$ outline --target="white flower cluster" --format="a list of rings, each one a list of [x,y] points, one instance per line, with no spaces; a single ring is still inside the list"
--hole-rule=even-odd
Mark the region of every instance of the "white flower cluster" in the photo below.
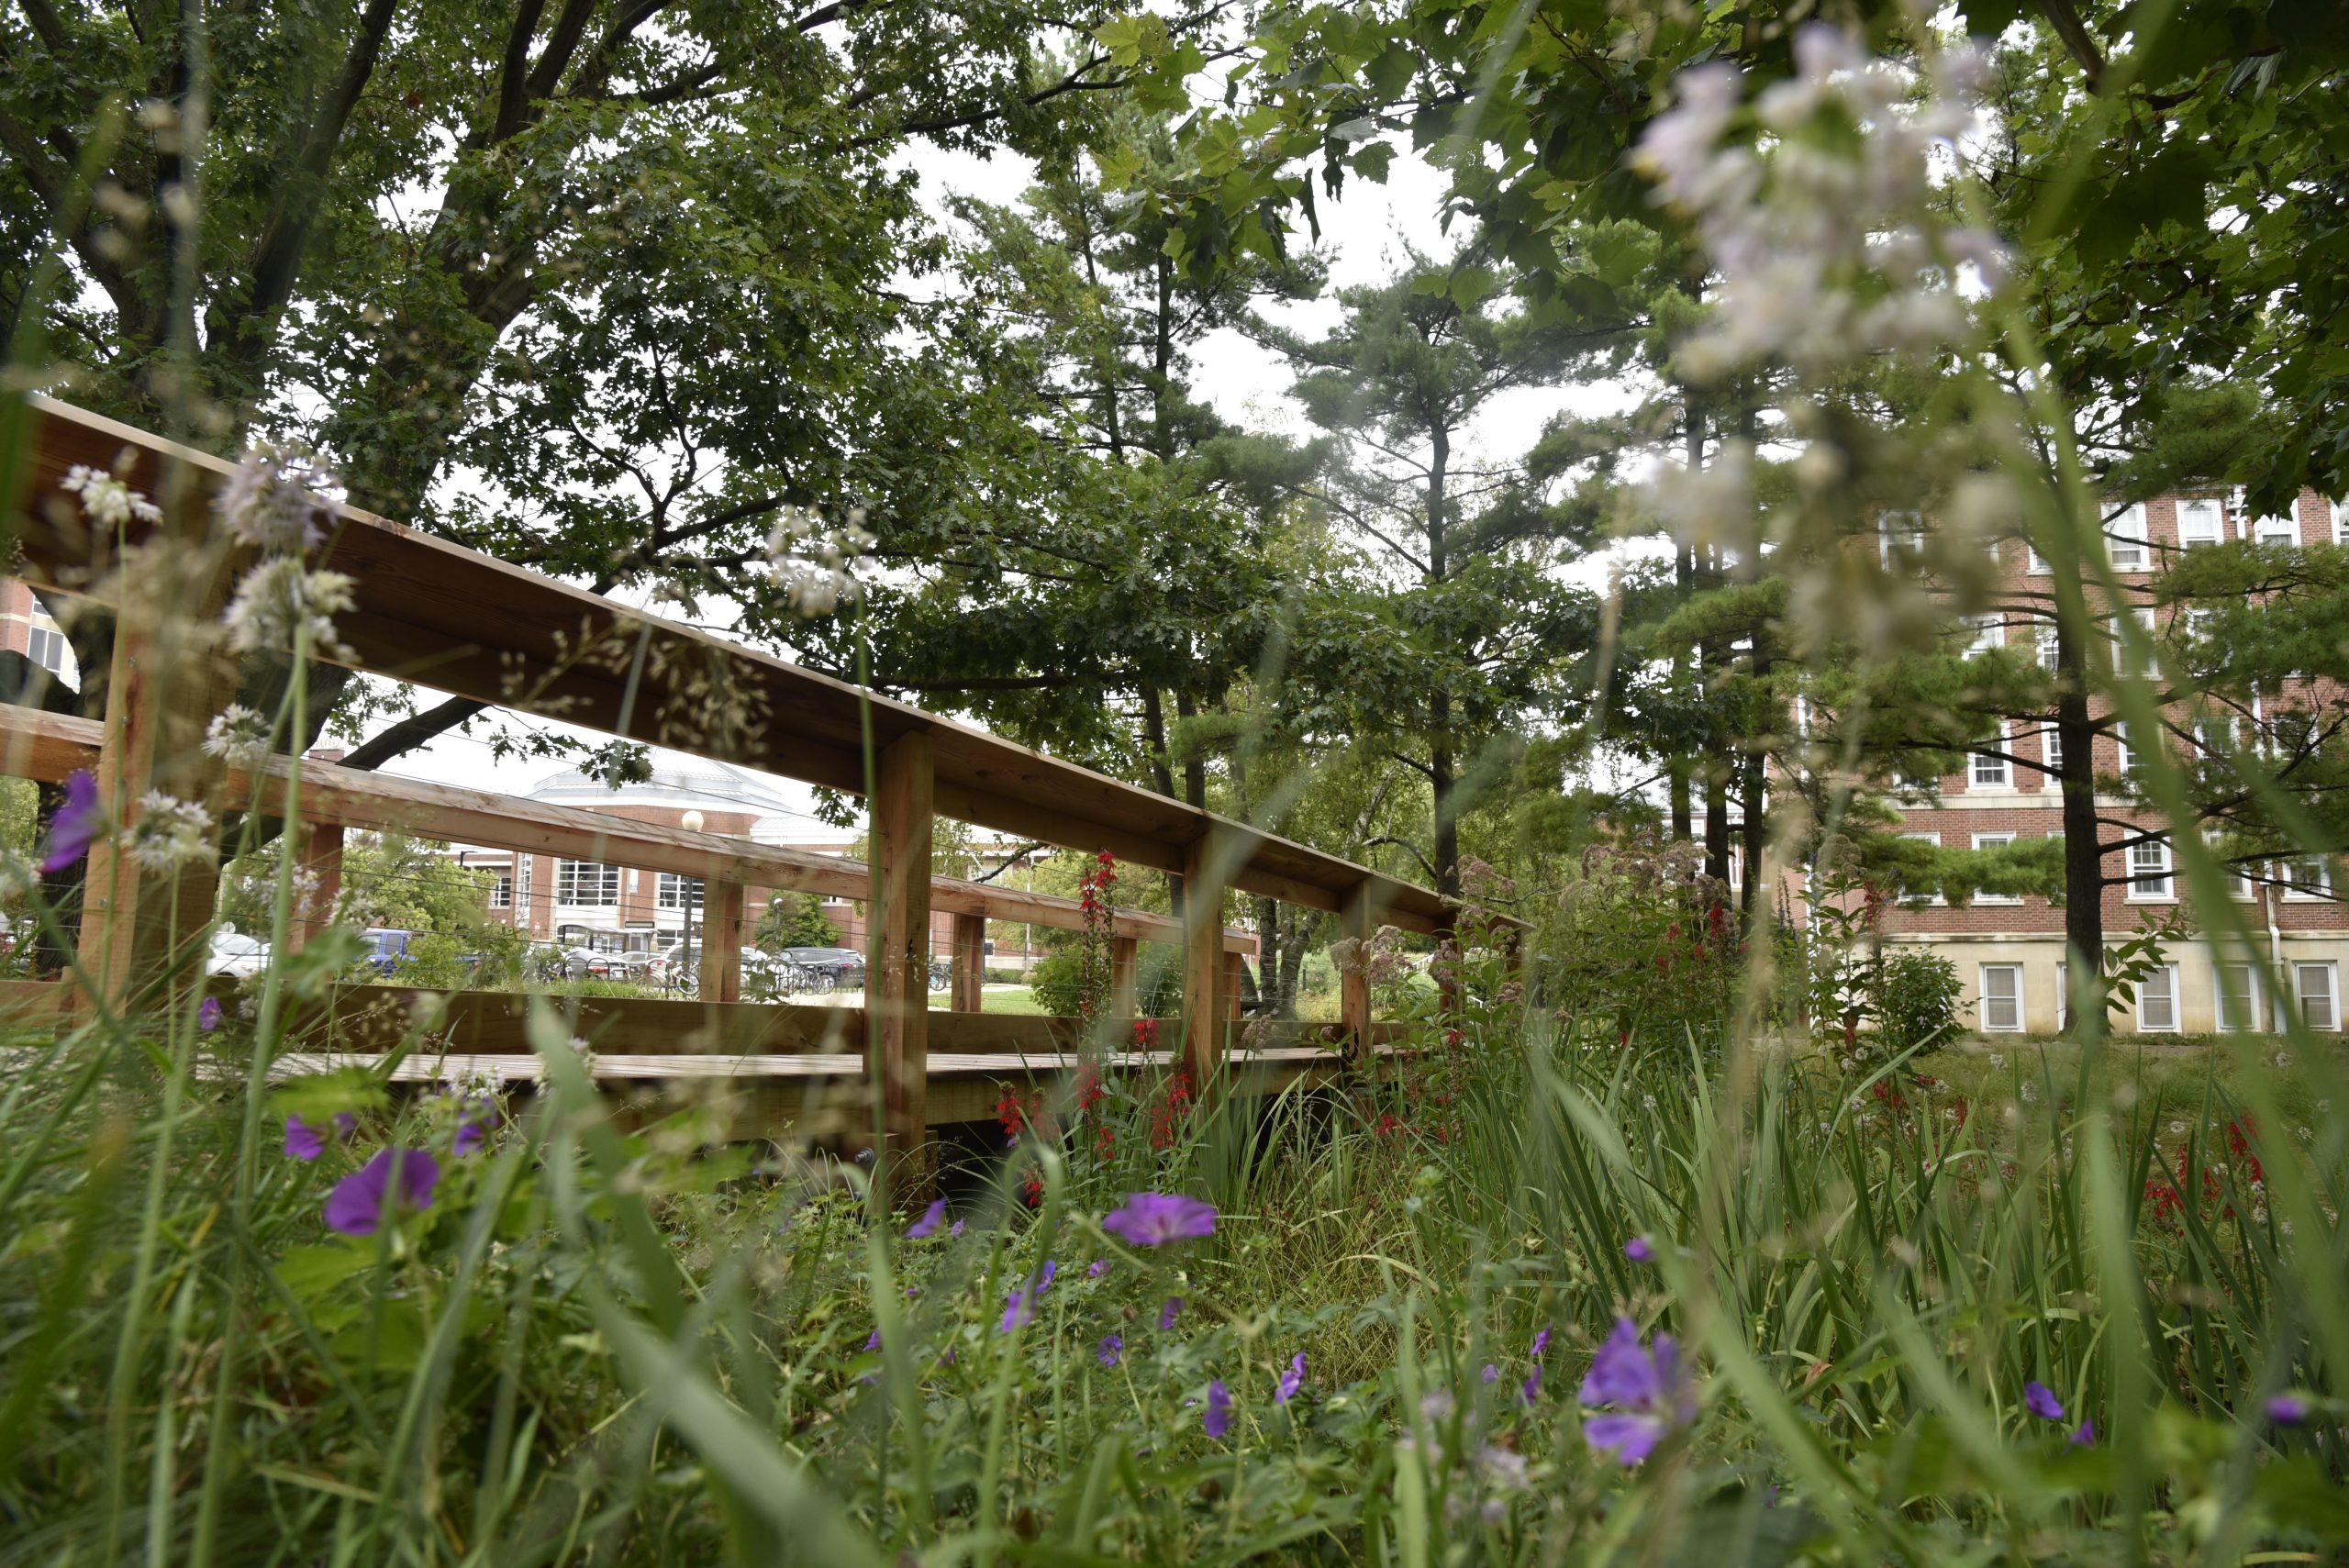
[[[863,527],[863,511],[853,511],[845,526],[833,529],[812,509],[786,506],[768,536],[769,575],[802,618],[831,615],[843,601],[853,603],[863,593],[856,573],[875,540]]]
[[[233,702],[210,721],[202,748],[206,754],[222,759],[232,766],[248,769],[259,767],[270,755],[270,726],[263,715]]]
[[[80,507],[86,517],[109,527],[119,527],[133,519],[150,524],[161,519],[161,509],[138,492],[131,490],[121,476],[77,464],[70,469],[61,483],[61,488],[78,496]]]
[[[324,540],[323,522],[329,512],[338,480],[310,454],[298,449],[262,446],[250,450],[217,496],[216,506],[222,521],[239,540],[273,553],[305,553]]]
[[[138,817],[123,834],[127,851],[141,867],[161,873],[210,856],[212,819],[203,805],[180,800],[160,790],[150,790],[139,799]]]
[[[231,647],[239,652],[295,649],[299,635],[306,635],[307,651],[312,656],[348,661],[353,655],[340,639],[331,617],[354,607],[352,579],[340,573],[310,569],[300,556],[285,555],[263,561],[244,576],[225,616]]]
[[[1700,382],[1775,361],[1816,377],[1875,354],[1929,354],[1965,339],[1970,319],[1958,288],[1962,268],[1988,288],[2005,280],[2005,257],[1994,235],[1945,224],[1933,211],[1935,160],[1977,124],[1970,101],[1984,76],[1981,58],[1965,50],[1931,55],[1923,95],[1909,71],[1868,55],[1840,29],[1816,23],[1798,31],[1794,43],[1795,76],[1761,93],[1751,117],[1771,146],[1766,155],[1733,140],[1742,79],[1730,66],[1705,66],[1680,78],[1678,105],[1655,121],[1636,155],[1637,165],[1657,182],[1661,199],[1687,214],[1721,278],[1709,324],[1678,350],[1682,371]]]

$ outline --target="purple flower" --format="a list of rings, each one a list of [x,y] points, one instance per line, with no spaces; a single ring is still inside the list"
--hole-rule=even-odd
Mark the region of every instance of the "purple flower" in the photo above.
[[[2095,1440],[2095,1430],[2092,1419],[2084,1418],[2077,1428],[2073,1430],[2068,1439],[2070,1446],[2080,1447],[2092,1445]]]
[[[1302,1351],[1293,1357],[1288,1368],[1278,1379],[1275,1396],[1276,1405],[1285,1405],[1300,1390],[1306,1373],[1306,1357]]]
[[[1481,1377],[1482,1382],[1488,1385],[1496,1382],[1499,1375],[1497,1367],[1491,1363],[1486,1363],[1482,1369]]]
[[[950,1237],[953,1239],[960,1239],[964,1231],[965,1221],[958,1218],[950,1228]]]
[[[344,1111],[335,1113],[332,1119],[339,1138],[347,1140],[356,1131],[357,1118],[354,1113]]]
[[[288,1156],[306,1162],[316,1160],[323,1152],[324,1141],[320,1130],[310,1127],[297,1115],[290,1115],[285,1118],[284,1152]]]
[[[1217,1215],[1212,1206],[1186,1195],[1139,1193],[1130,1194],[1123,1207],[1103,1218],[1102,1228],[1135,1246],[1153,1247],[1173,1241],[1208,1237],[1214,1233]]]
[[[1538,1331],[1532,1342],[1531,1352],[1531,1359],[1538,1361],[1545,1352],[1551,1339],[1551,1330],[1545,1328]]]
[[[1119,1334],[1112,1332],[1102,1339],[1097,1348],[1097,1356],[1103,1367],[1115,1367],[1120,1361],[1124,1341]]]
[[[2032,1379],[2025,1384],[2025,1406],[2032,1414],[2044,1419],[2062,1420],[2065,1413],[2063,1406],[2054,1394],[2043,1384]]]
[[[943,1221],[947,1206],[945,1198],[940,1197],[928,1206],[923,1215],[909,1227],[906,1236],[912,1240],[924,1240],[935,1234]]]
[[[104,832],[105,820],[94,775],[86,770],[75,770],[64,780],[65,799],[50,823],[50,847],[39,864],[43,874],[59,873],[84,855],[91,843]]]
[[[206,996],[199,1006],[196,1016],[198,1029],[204,1032],[210,1032],[217,1028],[223,1017],[223,1007],[217,997]]]
[[[1057,1265],[1055,1261],[1047,1260],[1043,1264],[1034,1288],[1039,1294],[1052,1284],[1056,1276]]]
[[[426,1151],[383,1149],[362,1169],[342,1179],[330,1194],[325,1209],[325,1222],[337,1230],[354,1237],[374,1234],[389,1202],[393,1207],[421,1211],[430,1207],[440,1173],[439,1164]]]
[[[1520,1393],[1523,1403],[1531,1407],[1538,1398],[1542,1382],[1542,1368],[1537,1361],[1532,1366],[1529,1374],[1521,1385]]]
[[[2269,1420],[2281,1426],[2298,1426],[2307,1419],[2310,1410],[2310,1403],[2300,1396],[2289,1394],[2274,1396],[2267,1400],[2265,1408]]]
[[[466,1156],[479,1150],[486,1143],[488,1130],[495,1125],[496,1118],[495,1109],[485,1109],[475,1116],[469,1117],[460,1121],[452,1143],[452,1152],[459,1157]]]
[[[881,1345],[881,1336],[877,1327],[872,1330],[864,1349],[867,1352],[879,1349]]]
[[[1625,1243],[1623,1251],[1626,1257],[1636,1262],[1645,1263],[1653,1261],[1655,1255],[1653,1250],[1644,1238],[1635,1236]]]
[[[1024,1286],[1013,1290],[1010,1294],[999,1325],[999,1331],[1008,1334],[1032,1319],[1032,1303],[1030,1291]]]
[[[1584,1426],[1586,1440],[1593,1449],[1609,1451],[1626,1467],[1642,1462],[1674,1426],[1684,1425],[1695,1417],[1694,1396],[1679,1361],[1676,1344],[1670,1335],[1656,1334],[1652,1351],[1642,1348],[1636,1328],[1630,1318],[1619,1317],[1616,1327],[1598,1351],[1579,1390],[1585,1405],[1615,1407],[1614,1412],[1588,1418]]]
[[[1163,1330],[1171,1329],[1184,1305],[1184,1297],[1169,1296],[1163,1307],[1158,1322],[1159,1329]]]
[[[1088,1277],[1097,1278],[1107,1272],[1108,1264],[1107,1260],[1096,1260],[1088,1267]]]
[[[1210,1382],[1203,1418],[1203,1426],[1207,1436],[1212,1440],[1220,1440],[1226,1435],[1230,1426],[1231,1401],[1229,1390],[1220,1378]]]

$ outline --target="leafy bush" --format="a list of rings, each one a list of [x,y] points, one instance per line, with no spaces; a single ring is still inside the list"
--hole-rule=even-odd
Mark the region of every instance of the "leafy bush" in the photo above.
[[[1956,1030],[1959,1023],[1958,1001],[1963,988],[1955,964],[1933,952],[1906,944],[1887,950],[1876,970],[1872,988],[1878,1031],[1883,1044],[1895,1054]]]

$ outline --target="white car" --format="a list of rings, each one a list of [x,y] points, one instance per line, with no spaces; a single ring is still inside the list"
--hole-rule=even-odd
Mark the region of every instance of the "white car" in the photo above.
[[[215,976],[248,977],[260,973],[270,962],[270,949],[268,943],[226,928],[214,931],[206,973]]]

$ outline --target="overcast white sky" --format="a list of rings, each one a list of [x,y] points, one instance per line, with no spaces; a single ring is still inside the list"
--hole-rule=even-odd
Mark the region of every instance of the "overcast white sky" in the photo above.
[[[1440,258],[1453,248],[1437,223],[1445,177],[1401,148],[1385,186],[1350,180],[1341,201],[1320,203],[1321,245],[1332,288],[1383,282],[1406,264],[1408,249]],[[1302,434],[1302,412],[1286,395],[1291,374],[1276,357],[1235,332],[1224,331],[1205,341],[1197,355],[1196,383],[1223,417],[1256,428]],[[485,740],[450,734],[385,768],[386,773],[520,795],[563,763],[496,759]],[[1552,416],[1568,406],[1589,412],[1621,401],[1622,392],[1601,388],[1521,391],[1497,400],[1469,433],[1463,456],[1511,457],[1525,451]],[[915,161],[933,211],[943,211],[948,195],[962,195],[998,203],[1015,202],[1032,178],[1032,165],[1019,157],[999,155],[990,160],[929,149]],[[1334,328],[1340,314],[1333,301],[1327,299],[1287,308],[1284,323],[1305,332]],[[810,837],[832,834],[809,817]],[[568,727],[519,719],[560,730]]]

